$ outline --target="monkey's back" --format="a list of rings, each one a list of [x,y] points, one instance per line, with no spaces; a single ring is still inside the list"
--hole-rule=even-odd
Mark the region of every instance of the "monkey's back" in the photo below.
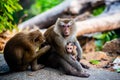
[[[55,41],[55,37],[59,35],[55,33],[54,30],[54,25],[49,28],[47,30],[44,35],[47,42],[51,45],[56,46]]]
[[[26,34],[22,33],[19,33],[17,34],[10,39],[6,44],[4,50],[4,54],[10,53],[14,51],[14,50],[18,48],[23,47],[24,43],[27,41],[26,38]]]
[[[24,50],[24,46],[27,40],[26,38],[26,34],[22,33],[19,33],[17,34],[10,39],[6,44],[4,50],[3,54],[4,52],[4,57],[9,67],[16,65],[18,65],[22,64],[22,58],[24,54],[21,53],[25,53],[24,52],[23,48]]]

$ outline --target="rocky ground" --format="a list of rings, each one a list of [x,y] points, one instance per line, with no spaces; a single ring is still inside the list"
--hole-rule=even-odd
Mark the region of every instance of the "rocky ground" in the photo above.
[[[66,75],[59,71],[54,69],[48,68],[44,68],[44,69],[32,72],[33,71],[28,71],[20,72],[12,73],[4,75],[0,75],[0,80],[120,80],[120,73],[112,72],[111,72],[107,70],[92,68],[88,69],[90,70],[85,70],[90,73],[91,76],[88,78],[83,78],[72,76]],[[6,63],[5,62],[2,54],[0,54],[0,73],[2,73],[8,71],[9,69]]]

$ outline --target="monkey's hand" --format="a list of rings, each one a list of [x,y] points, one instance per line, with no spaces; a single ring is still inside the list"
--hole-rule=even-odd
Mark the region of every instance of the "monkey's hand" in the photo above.
[[[47,45],[43,47],[38,51],[37,50],[37,54],[40,56],[45,53],[50,49],[50,45]]]
[[[49,50],[50,49],[50,45],[46,45],[40,49],[40,51],[45,52]]]
[[[81,57],[77,56],[77,61],[80,61]]]
[[[76,59],[73,55],[72,58],[73,60],[77,60]]]

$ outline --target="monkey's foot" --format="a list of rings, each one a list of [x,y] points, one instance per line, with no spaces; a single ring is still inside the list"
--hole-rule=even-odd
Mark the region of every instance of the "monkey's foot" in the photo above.
[[[45,66],[46,65],[39,64],[39,69],[43,69]]]
[[[85,72],[81,72],[79,75],[79,77],[82,77],[87,78],[91,75]]]
[[[33,67],[32,68],[33,71],[39,70],[44,68],[45,66],[41,64],[37,65],[36,65]]]
[[[81,64],[83,68],[87,69],[91,68],[83,63],[79,63]]]

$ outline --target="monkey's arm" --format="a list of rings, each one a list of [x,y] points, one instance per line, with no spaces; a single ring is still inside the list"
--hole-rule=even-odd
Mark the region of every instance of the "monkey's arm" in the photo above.
[[[66,61],[73,67],[77,69],[78,71],[82,72],[83,70],[81,65],[78,61],[73,59],[71,56],[71,54],[66,54],[66,52],[63,56],[62,54],[62,58]]]
[[[47,52],[50,48],[50,46],[49,45],[45,46],[35,53],[37,54],[33,56],[35,60],[36,59],[37,59],[42,55]]]
[[[78,62],[80,60],[82,56],[82,52],[83,52],[81,47],[78,41],[76,39],[75,44],[77,47],[77,54],[78,52],[77,57]]]

